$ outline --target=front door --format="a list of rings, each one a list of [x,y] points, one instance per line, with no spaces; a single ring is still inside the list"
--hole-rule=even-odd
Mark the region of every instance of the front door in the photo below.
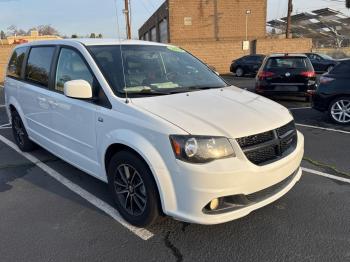
[[[63,92],[65,82],[72,80],[85,80],[90,83],[92,87],[96,85],[96,80],[81,55],[77,50],[69,48],[61,48],[59,53],[55,76],[54,91],[48,102],[52,111],[52,128],[55,132],[55,143],[60,146],[57,154],[62,155],[66,161],[79,166],[80,168],[93,175],[99,174],[99,162],[97,157],[96,140],[96,110],[97,105],[88,100],[83,100],[66,97]]]

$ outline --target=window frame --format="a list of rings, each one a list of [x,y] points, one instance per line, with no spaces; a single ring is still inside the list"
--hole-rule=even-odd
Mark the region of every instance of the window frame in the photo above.
[[[25,59],[24,58],[25,65],[23,69],[22,76],[22,81],[25,83],[48,90],[51,90],[52,88],[52,70],[57,52],[57,45],[32,45],[34,46],[30,46],[27,52]],[[47,87],[43,85],[30,80],[26,79],[26,71],[28,64],[30,54],[33,48],[42,48],[45,47],[52,47],[55,49],[54,50],[50,65],[50,70],[48,76],[48,83]]]

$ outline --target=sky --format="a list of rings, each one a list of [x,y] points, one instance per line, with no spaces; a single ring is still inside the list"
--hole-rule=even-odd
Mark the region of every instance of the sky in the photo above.
[[[93,32],[98,34],[100,33],[105,37],[117,38],[119,34],[121,38],[125,38],[125,28],[124,17],[122,11],[125,0],[0,0],[0,29],[6,32],[8,26],[14,25],[25,30],[39,25],[48,24],[54,27],[63,35],[71,36],[73,34],[77,34],[80,36],[86,36]],[[132,33],[133,37],[137,39],[137,30],[147,19],[165,0],[131,0]],[[293,0],[294,4],[294,12],[302,12],[327,7],[342,11],[346,14],[350,16],[350,11],[345,8],[344,0]],[[268,20],[281,17],[286,16],[287,6],[287,0],[268,0]]]

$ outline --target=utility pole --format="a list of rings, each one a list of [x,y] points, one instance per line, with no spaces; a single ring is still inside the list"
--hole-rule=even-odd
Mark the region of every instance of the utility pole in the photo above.
[[[291,26],[291,16],[293,9],[293,7],[292,0],[288,0],[288,7],[287,18],[286,35],[286,39],[291,38],[290,32]]]
[[[125,13],[126,29],[126,33],[127,39],[131,39],[131,28],[130,24],[129,5],[129,0],[125,0],[124,3],[125,1],[125,7],[123,11],[124,15]]]

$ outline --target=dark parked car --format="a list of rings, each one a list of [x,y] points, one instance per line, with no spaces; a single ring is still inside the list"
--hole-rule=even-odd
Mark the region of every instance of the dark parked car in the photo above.
[[[230,68],[230,72],[235,73],[237,77],[241,77],[248,74],[253,74],[255,75],[259,69],[265,57],[266,56],[262,55],[256,54],[258,55],[249,55],[245,56],[233,61]]]
[[[342,61],[330,72],[321,76],[319,85],[316,91],[312,93],[312,105],[314,109],[324,112],[328,112],[329,116],[335,122],[339,124],[350,124],[350,59]]]
[[[316,86],[316,74],[310,61],[305,54],[274,54],[265,59],[256,77],[256,87],[255,91],[260,94],[265,95],[301,96],[309,98],[308,90],[315,90]]]
[[[313,66],[315,71],[320,73],[327,72],[331,71],[337,63],[337,60],[336,60],[329,56],[324,54],[310,53],[306,53],[306,54],[310,60]]]

